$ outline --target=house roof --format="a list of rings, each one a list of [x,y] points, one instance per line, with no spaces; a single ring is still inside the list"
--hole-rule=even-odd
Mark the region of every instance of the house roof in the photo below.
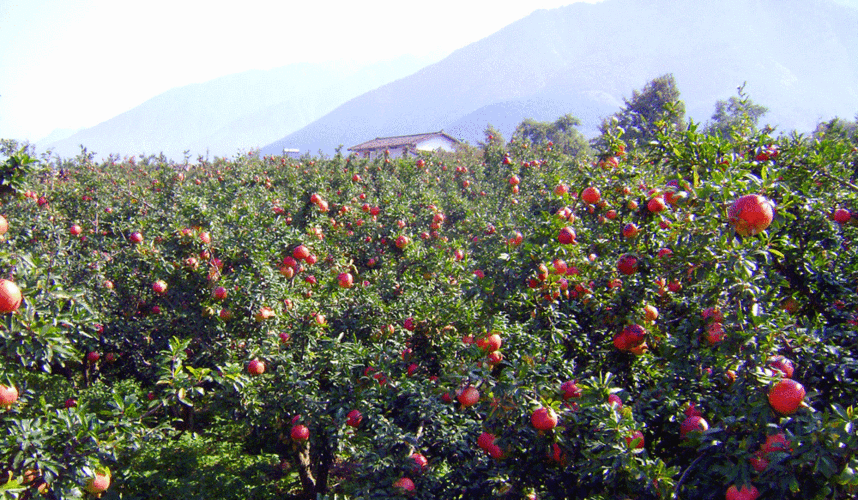
[[[381,149],[395,148],[407,146],[416,147],[418,143],[437,137],[443,137],[457,145],[459,141],[442,131],[435,132],[382,138],[380,137],[348,148],[349,151],[369,151]]]

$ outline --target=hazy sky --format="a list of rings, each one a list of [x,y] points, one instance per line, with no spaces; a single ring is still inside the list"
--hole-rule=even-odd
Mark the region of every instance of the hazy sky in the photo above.
[[[536,10],[568,5],[574,0],[536,0],[517,2],[436,0],[431,2],[365,0],[360,2],[317,0],[304,2],[260,0],[220,1],[166,0],[0,0],[0,137],[36,141],[58,128],[92,127],[169,89],[251,69],[268,69],[293,63],[336,60],[381,61],[408,54],[440,57],[490,34]]]
[[[538,9],[568,5],[575,0],[532,0],[525,2],[500,2],[493,0],[436,0],[432,2],[410,2],[399,0],[328,1],[208,0],[0,0],[0,137],[36,141],[58,128],[92,127],[169,89],[251,69],[268,69],[293,63],[344,60],[375,62],[407,54],[440,58],[456,49],[483,38]],[[834,0],[857,8],[858,0]]]

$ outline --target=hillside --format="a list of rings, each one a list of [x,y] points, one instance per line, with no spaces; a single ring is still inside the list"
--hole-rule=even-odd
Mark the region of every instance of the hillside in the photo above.
[[[659,74],[674,73],[690,116],[700,122],[710,118],[716,101],[736,94],[736,88],[746,82],[746,90],[753,100],[771,109],[764,119],[784,130],[810,131],[819,120],[836,116],[852,117],[858,106],[858,11],[827,0],[680,0],[609,0],[596,4],[575,4],[552,10],[540,10],[412,75],[355,98],[315,122],[263,148],[263,153],[276,154],[286,147],[311,152],[331,152],[338,145],[350,146],[371,138],[443,129],[467,141],[477,141],[488,122],[508,135],[523,118],[552,119],[568,112],[580,117],[584,133],[594,134],[602,117],[617,110],[622,101]]]
[[[157,96],[128,111],[102,123],[57,141],[47,140],[38,142],[39,149],[52,148],[55,153],[65,157],[77,155],[80,143],[102,156],[114,153],[125,155],[162,152],[175,160],[182,159],[184,150],[189,150],[191,155],[233,156],[240,151],[259,147],[314,121],[344,102],[369,90],[411,73],[426,64],[426,59],[405,57],[394,60],[366,66],[351,63],[296,64],[265,71],[257,70],[226,76],[207,82],[173,89]]]

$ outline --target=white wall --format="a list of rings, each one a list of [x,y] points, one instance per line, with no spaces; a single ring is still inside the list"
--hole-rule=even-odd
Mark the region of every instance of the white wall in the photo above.
[[[434,151],[438,149],[451,152],[455,150],[454,143],[448,139],[443,137],[433,137],[417,144],[417,150],[422,151]],[[394,148],[389,148],[389,157],[393,159],[403,157],[404,149],[405,148],[398,147]],[[369,158],[373,159],[384,156],[384,150],[379,150],[371,153]],[[415,153],[412,148],[410,157]]]
[[[443,137],[435,137],[418,143],[417,149],[423,151],[433,151],[437,149],[441,149],[445,151],[454,151],[454,147],[451,141]]]

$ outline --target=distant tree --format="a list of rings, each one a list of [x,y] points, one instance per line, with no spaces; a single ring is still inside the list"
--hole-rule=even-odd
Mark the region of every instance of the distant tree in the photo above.
[[[502,159],[506,151],[506,143],[501,133],[490,124],[487,124],[487,127],[484,131],[485,140],[478,143],[483,152],[483,161],[487,164],[495,164]]]
[[[851,139],[858,142],[858,115],[856,115],[855,120],[851,122],[837,117],[826,122],[819,123],[814,132],[814,137],[820,140],[829,139]]]
[[[485,141],[479,143],[481,147],[486,147],[490,145],[503,145],[505,141],[501,132],[496,129],[493,125],[489,124],[488,123],[484,133]]]
[[[580,125],[580,121],[569,113],[552,122],[541,122],[528,118],[521,122],[515,130],[513,137],[518,140],[527,140],[534,144],[553,143],[554,147],[568,155],[577,156],[589,153],[589,146],[587,140],[576,128]]]
[[[714,113],[705,131],[710,134],[720,134],[723,138],[738,134],[743,136],[757,132],[759,119],[769,111],[767,107],[752,102],[744,92],[744,83],[738,90],[738,96],[732,96],[727,100],[720,100],[716,102]]]
[[[618,112],[604,120],[600,128],[603,134],[607,131],[614,119],[623,132],[623,141],[644,143],[654,139],[659,128],[669,127],[678,130],[685,129],[685,104],[679,100],[680,95],[673,74],[666,74],[649,81],[641,91],[635,90],[632,95],[631,99],[624,99],[624,107]]]

